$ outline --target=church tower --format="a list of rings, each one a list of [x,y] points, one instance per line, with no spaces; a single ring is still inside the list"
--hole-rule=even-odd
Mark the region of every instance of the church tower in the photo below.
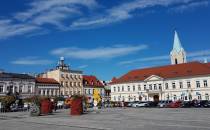
[[[171,60],[171,64],[180,64],[188,62],[186,60],[186,53],[184,49],[181,44],[180,40],[178,36],[178,34],[175,30],[174,40],[173,49],[170,54]]]

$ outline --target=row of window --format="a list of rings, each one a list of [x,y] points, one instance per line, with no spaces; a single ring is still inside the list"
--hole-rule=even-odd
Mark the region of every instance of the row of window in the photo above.
[[[87,85],[93,85],[100,86],[101,84],[101,82],[99,81],[93,82],[95,81],[87,82],[89,81],[84,81],[84,84]]]
[[[40,94],[45,95],[49,95],[47,96],[52,95],[58,95],[59,94],[59,90],[55,90],[55,93],[54,90],[51,90],[51,91],[47,89],[48,90],[42,89],[44,90],[39,90],[39,95],[42,95]]]
[[[7,86],[6,88],[6,92],[13,92],[13,88],[14,90],[14,92],[24,93],[22,92],[31,93],[33,92],[33,87],[31,86],[24,86],[24,88],[26,91],[23,90],[23,86],[19,86],[19,90],[17,86]],[[0,93],[3,93],[4,91],[4,86],[2,85],[0,85]]]
[[[94,93],[93,89],[85,89],[85,94],[89,94],[90,95],[94,94]],[[104,93],[103,89],[100,89],[100,94],[103,94]]]
[[[62,91],[61,90],[61,95],[70,95],[81,94],[81,91],[68,91],[70,92],[66,91],[64,92]]]
[[[82,84],[81,82],[65,82],[61,81],[61,85],[68,87],[69,86],[80,86],[81,88]]]
[[[148,87],[149,90],[161,90],[163,89],[162,84],[149,84]],[[127,91],[141,91],[141,85],[138,85],[137,89],[135,85],[133,86],[127,86]],[[179,82],[178,84],[174,82],[172,84],[172,89],[176,89],[178,88],[182,89],[184,88],[183,86],[183,82]],[[115,92],[122,92],[126,91],[124,86],[118,87],[120,86],[116,87],[114,85],[113,90]],[[201,83],[200,81],[196,81],[196,88],[200,88],[201,87]],[[203,85],[204,87],[208,87],[208,82],[207,80],[203,80]],[[191,82],[189,81],[187,81],[187,88],[191,88]],[[169,83],[165,83],[165,88],[166,90],[169,89]],[[143,90],[147,90],[147,86],[145,83]],[[179,87],[176,86],[178,85]]]
[[[126,101],[125,98],[125,96],[115,96],[113,97],[114,101]],[[133,97],[129,96],[128,99],[128,101],[137,101],[138,99],[138,97],[134,96]],[[147,99],[146,98],[146,100],[147,100]]]
[[[82,76],[81,75],[77,75],[67,74],[61,74],[61,77],[64,78],[71,79],[69,78],[74,79],[82,79]]]
[[[203,85],[204,87],[208,87],[208,81],[207,80],[203,80]],[[200,81],[196,81],[196,88],[200,88],[201,86],[201,82]],[[177,85],[174,81],[172,84],[172,89],[176,89],[177,87]],[[191,88],[191,82],[189,81],[187,81],[187,88]],[[181,90],[183,87],[183,82],[179,82],[179,84],[178,85]],[[167,83],[165,83],[165,89],[169,89],[169,84]]]
[[[182,98],[178,98],[178,96],[177,95],[173,95],[173,100],[179,100],[177,99],[186,100],[192,100],[192,98],[193,100],[192,95],[185,96],[181,95],[180,97]],[[196,95],[196,96],[198,100],[202,100],[202,98],[201,94],[200,94]],[[205,100],[209,100],[209,95],[207,92],[204,97],[205,97]],[[169,97],[168,98],[169,100]]]

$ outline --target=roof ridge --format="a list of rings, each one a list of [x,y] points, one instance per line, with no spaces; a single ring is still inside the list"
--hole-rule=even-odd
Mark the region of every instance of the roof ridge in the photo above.
[[[149,77],[149,76],[153,75],[157,75],[165,79],[170,78],[183,77],[187,76],[204,75],[210,74],[210,70],[208,66],[203,63],[197,62],[198,61],[195,61],[191,62],[174,65],[169,65],[157,67],[148,68],[142,69],[138,69],[130,71],[127,73],[123,75],[114,81],[111,82],[114,83],[118,83],[134,81],[142,81]],[[200,69],[197,69],[198,68]]]

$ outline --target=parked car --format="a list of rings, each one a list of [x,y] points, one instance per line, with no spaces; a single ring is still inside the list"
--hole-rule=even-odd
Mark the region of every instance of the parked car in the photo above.
[[[210,101],[206,100],[202,100],[201,102],[200,100],[201,107],[210,108]]]
[[[139,102],[135,103],[131,106],[134,107],[145,107],[149,106],[149,103],[147,102]]]
[[[182,102],[180,101],[175,101],[173,102],[172,102],[168,104],[167,105],[168,108],[180,108],[182,104]]]
[[[157,107],[158,103],[157,101],[150,101],[146,102],[148,103],[146,107]]]
[[[188,108],[193,107],[193,103],[190,101],[184,101],[181,103],[181,107],[184,108]]]
[[[136,106],[139,102],[140,101],[136,101],[131,103],[132,107],[136,107]]]
[[[129,102],[127,105],[127,107],[132,107],[134,103],[138,103],[136,102]]]
[[[201,101],[199,100],[193,100],[192,102],[192,106],[197,108],[202,107],[201,105]]]
[[[25,108],[23,106],[19,106],[16,104],[12,104],[10,107],[10,111],[12,112],[25,111]]]
[[[166,107],[166,106],[173,101],[170,100],[162,100],[164,101],[159,101],[159,104],[158,102],[157,107],[162,108]]]

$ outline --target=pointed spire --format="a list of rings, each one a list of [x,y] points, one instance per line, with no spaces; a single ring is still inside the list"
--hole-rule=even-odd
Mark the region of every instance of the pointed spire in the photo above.
[[[173,51],[180,52],[182,49],[183,51],[183,48],[180,41],[177,31],[175,30],[174,40]]]

